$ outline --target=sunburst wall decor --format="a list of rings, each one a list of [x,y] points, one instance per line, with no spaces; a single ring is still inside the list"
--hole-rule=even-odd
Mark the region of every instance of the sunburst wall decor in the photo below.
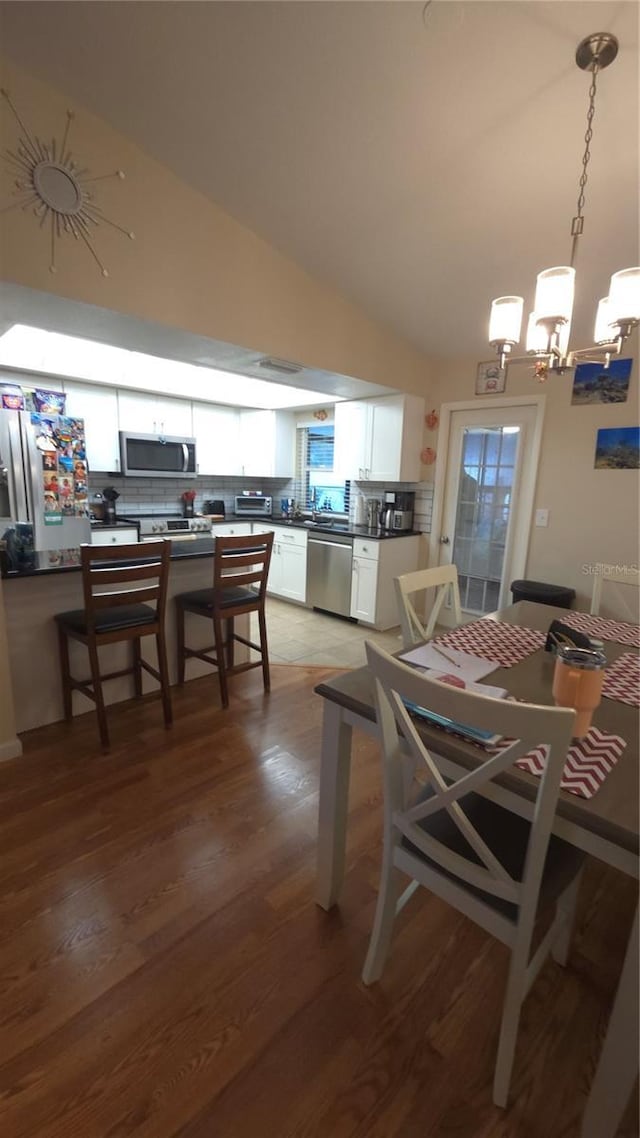
[[[67,111],[67,120],[62,140],[59,144],[54,137],[49,145],[30,134],[20,117],[6,89],[0,89],[1,94],[11,109],[21,131],[15,151],[6,150],[3,157],[15,179],[13,192],[17,200],[0,210],[4,213],[14,208],[31,209],[43,228],[48,222],[50,229],[50,272],[56,273],[56,242],[66,234],[83,241],[105,277],[109,276],[92,243],[93,230],[104,222],[133,240],[135,235],[106,217],[95,201],[88,185],[107,178],[116,177],[124,180],[125,174],[121,169],[101,176],[89,176],[88,168],[80,168],[67,147],[69,132],[74,116],[73,111]]]

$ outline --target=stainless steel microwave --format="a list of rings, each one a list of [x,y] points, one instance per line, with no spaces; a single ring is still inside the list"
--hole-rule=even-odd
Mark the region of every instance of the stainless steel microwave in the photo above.
[[[120,432],[121,471],[124,475],[133,476],[174,477],[194,478],[197,473],[195,439],[191,438]]]

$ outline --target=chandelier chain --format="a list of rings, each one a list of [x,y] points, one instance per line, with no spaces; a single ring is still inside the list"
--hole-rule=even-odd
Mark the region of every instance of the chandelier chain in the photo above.
[[[573,239],[570,263],[573,268],[574,265],[578,239],[582,235],[584,224],[583,212],[585,203],[585,194],[588,178],[588,167],[591,156],[590,146],[593,136],[593,121],[595,113],[595,102],[596,98],[598,65],[596,60],[593,67],[591,83],[589,89],[589,103],[587,115],[587,125],[584,137],[585,147],[582,159],[582,170],[579,181],[579,191],[577,203],[577,212],[572,220],[571,233]]]

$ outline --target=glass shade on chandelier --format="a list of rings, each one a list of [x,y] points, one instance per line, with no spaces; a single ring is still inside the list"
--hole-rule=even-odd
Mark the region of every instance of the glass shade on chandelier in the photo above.
[[[511,350],[520,340],[524,302],[521,296],[504,296],[492,301],[488,339],[497,351],[502,368],[508,360],[513,363],[534,362],[537,378],[544,378],[548,370],[560,372],[582,360],[603,361],[606,368],[611,356],[619,354],[626,339],[640,320],[640,267],[619,270],[611,278],[608,296],[600,300],[597,311],[593,344],[586,348],[570,350],[569,344],[576,278],[574,260],[584,225],[583,213],[595,106],[597,74],[615,60],[619,42],[609,33],[596,33],[581,41],[576,52],[578,68],[592,72],[584,150],[577,208],[571,227],[572,244],[571,265],[553,267],[538,273],[533,311],[527,320],[526,356],[514,358]]]
[[[524,301],[522,297],[512,296],[504,296],[494,300],[491,307],[489,339],[491,343],[501,343],[511,345],[518,343],[520,336]]]
[[[640,267],[635,267],[622,270],[614,274],[611,279],[609,297],[610,310],[613,318],[612,322],[620,325],[640,322]]]

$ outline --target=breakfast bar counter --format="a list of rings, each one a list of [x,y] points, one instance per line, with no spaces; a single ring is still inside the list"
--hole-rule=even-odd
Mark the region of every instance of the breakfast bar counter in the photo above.
[[[21,732],[63,719],[62,698],[55,614],[83,607],[82,577],[79,564],[66,567],[54,565],[46,569],[32,569],[22,574],[8,574],[3,581],[10,669],[13,687],[17,731]],[[197,541],[173,541],[166,613],[167,652],[171,684],[177,682],[175,613],[174,597],[179,593],[208,587],[212,584],[214,540],[200,537]],[[104,673],[127,666],[130,645],[118,643],[100,649]],[[131,676],[108,681],[104,686],[105,701],[109,704],[132,698],[133,693]],[[207,621],[197,620],[187,615],[189,644],[195,647],[208,647],[213,638]],[[207,673],[211,678],[213,700],[218,700],[218,688],[215,670],[194,658],[187,663],[187,680]],[[71,647],[72,673],[87,676],[89,668],[86,649],[75,642]],[[93,710],[93,704],[78,692],[73,693],[74,715]],[[156,661],[153,637],[143,641],[143,653],[155,667]],[[154,680],[143,671],[143,692],[155,690],[157,686]],[[242,635],[248,635],[248,617],[238,617],[237,626]],[[236,654],[238,661],[247,649],[237,644]],[[145,544],[140,544],[142,557]]]

